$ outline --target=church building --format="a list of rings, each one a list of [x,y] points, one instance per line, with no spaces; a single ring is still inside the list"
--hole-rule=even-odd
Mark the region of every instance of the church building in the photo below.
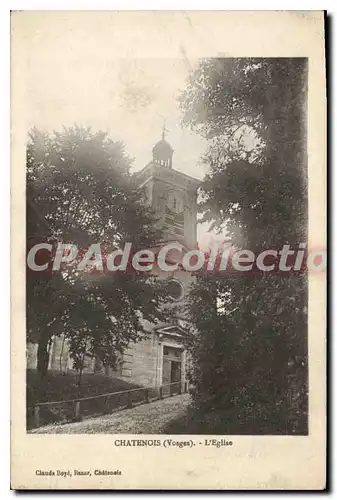
[[[162,233],[161,247],[170,242],[179,242],[186,251],[197,248],[197,189],[199,184],[198,180],[173,168],[173,149],[165,138],[165,134],[163,130],[162,139],[153,147],[152,161],[143,168],[137,175],[139,186],[145,193],[145,202],[151,206],[158,221],[158,227]],[[148,332],[147,338],[136,343],[130,345],[123,355],[118,372],[104,368],[99,360],[87,359],[84,371],[89,372],[104,372],[147,387],[157,388],[163,386],[169,388],[171,384],[184,386],[186,381],[186,370],[188,361],[184,344],[186,321],[183,314],[172,324],[155,325],[148,323],[143,326]],[[163,273],[163,277],[170,279],[169,284],[173,305],[183,305],[193,278],[186,270],[178,270]],[[72,368],[72,361],[69,356],[67,346],[61,337],[56,337],[51,346],[49,364],[49,369],[66,371]],[[36,345],[31,344],[27,345],[27,368],[36,368]]]
[[[173,149],[166,140],[164,132],[161,140],[153,147],[153,160],[138,173],[139,186],[145,190],[146,196],[146,201],[153,209],[163,236],[162,246],[170,242],[178,242],[187,250],[197,248],[197,190],[199,181],[173,168]],[[169,384],[185,384],[186,376],[187,359],[184,344],[185,333],[184,326],[186,322],[182,314],[175,324],[166,324],[159,326],[147,325],[149,332],[148,338],[130,346],[124,354],[122,368],[122,377],[149,387],[167,386]],[[169,273],[172,302],[178,305],[183,304],[193,279],[190,273],[178,269]],[[165,271],[164,278],[168,277]]]

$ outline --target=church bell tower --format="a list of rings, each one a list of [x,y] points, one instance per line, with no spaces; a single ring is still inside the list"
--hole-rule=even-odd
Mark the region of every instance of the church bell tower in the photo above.
[[[195,248],[197,244],[197,189],[199,184],[198,180],[173,168],[173,155],[174,151],[170,144],[165,140],[165,128],[162,133],[162,138],[155,145],[152,150],[152,161],[139,172],[138,177],[139,185],[144,189],[145,195],[145,202],[151,206],[158,220],[158,227],[162,232],[163,238],[163,242],[178,241],[187,248]]]
[[[166,141],[164,128],[161,140],[152,148],[152,160],[137,174],[138,184],[143,190],[145,197],[144,202],[153,209],[162,238],[158,245],[158,249],[170,242],[179,242],[183,247],[183,252],[197,247],[197,189],[199,185],[198,180],[173,168],[173,147]],[[172,324],[146,325],[149,334],[147,338],[138,342],[126,350],[123,357],[123,363],[122,376],[145,386],[157,388],[161,387],[162,393],[166,395],[185,390],[187,382],[187,374],[188,356],[184,344],[186,333],[186,317],[182,314]],[[177,270],[155,274],[159,277],[169,278],[170,295],[172,304],[183,305],[194,278],[190,273],[178,268]]]

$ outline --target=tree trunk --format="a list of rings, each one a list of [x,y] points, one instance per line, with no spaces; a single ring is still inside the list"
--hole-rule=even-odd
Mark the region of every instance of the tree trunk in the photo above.
[[[85,340],[85,342],[83,354],[82,358],[79,372],[78,385],[79,391],[80,391],[82,379],[82,376],[84,367],[84,363],[86,354],[87,343],[88,335],[86,335]]]
[[[63,370],[62,363],[63,354],[64,350],[65,338],[66,338],[64,334],[63,336],[60,355],[59,357],[60,371],[61,374],[65,374],[65,371]]]
[[[46,398],[46,376],[48,371],[49,359],[49,344],[51,339],[47,337],[41,337],[38,345],[37,360],[38,384],[37,390],[38,392],[38,401],[44,401]]]
[[[84,358],[83,356],[81,363],[81,364],[79,371],[78,382],[78,386],[79,392],[81,387],[82,378],[84,363]]]
[[[37,370],[39,375],[42,380],[48,372],[49,357],[48,345],[50,339],[41,337],[43,338],[39,341],[38,347],[37,358]]]

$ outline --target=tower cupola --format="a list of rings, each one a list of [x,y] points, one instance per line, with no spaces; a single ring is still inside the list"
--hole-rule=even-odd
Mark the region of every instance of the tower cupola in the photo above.
[[[162,133],[162,139],[156,143],[152,150],[153,154],[153,162],[160,165],[170,168],[172,168],[172,163],[173,149],[169,143],[165,139],[165,126]]]

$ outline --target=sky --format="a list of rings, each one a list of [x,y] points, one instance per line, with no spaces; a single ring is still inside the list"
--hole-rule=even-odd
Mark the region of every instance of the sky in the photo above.
[[[97,30],[97,25],[93,39],[89,29],[86,33],[82,25],[61,23],[62,19],[56,24],[37,22],[30,27],[30,31],[27,35],[25,55],[25,100],[27,104],[26,117],[27,130],[33,126],[51,131],[75,124],[105,130],[113,140],[121,140],[125,143],[128,154],[134,159],[133,171],[141,170],[152,158],[152,147],[160,139],[164,122],[167,130],[166,139],[174,149],[173,168],[202,180],[207,168],[201,164],[200,159],[206,148],[206,143],[200,136],[181,125],[182,116],[178,98],[185,87],[187,76],[198,60],[187,60],[182,53],[180,58],[153,58],[135,57],[125,51],[116,57],[116,50],[111,50],[115,42],[113,30],[102,29],[102,35]],[[198,241],[205,239],[208,225],[198,225]]]
[[[174,149],[174,168],[201,179],[206,171],[198,162],[206,143],[197,135],[181,125],[181,114],[178,98],[185,85],[188,69],[183,59],[113,59],[107,60],[99,56],[93,63],[77,57],[75,51],[70,51],[57,61],[42,51],[31,55],[30,64],[32,73],[37,73],[37,78],[30,79],[28,88],[29,100],[29,125],[50,129],[60,129],[62,125],[71,125],[75,122],[80,125],[91,125],[94,129],[99,128],[107,131],[112,138],[125,141],[127,151],[134,159],[134,169],[138,170],[147,164],[152,158],[152,147],[161,137],[164,120],[167,128],[166,137]]]

